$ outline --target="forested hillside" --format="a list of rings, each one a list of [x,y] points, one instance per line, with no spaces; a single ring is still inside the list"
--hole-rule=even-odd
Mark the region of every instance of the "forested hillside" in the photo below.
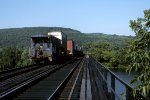
[[[124,49],[128,44],[128,42],[134,37],[127,36],[109,35],[101,33],[82,33],[79,31],[72,29],[68,28],[54,27],[32,27],[28,28],[20,28],[4,29],[0,29],[0,57],[1,55],[0,62],[0,69],[9,69],[13,67],[11,65],[17,66],[15,67],[25,66],[32,63],[28,55],[29,55],[28,49],[30,46],[30,37],[31,35],[40,34],[45,34],[45,35],[50,31],[63,31],[68,37],[68,39],[71,38],[83,48],[84,53],[88,53],[90,54],[102,63],[104,63],[112,67],[118,67],[121,65],[125,66],[126,62],[125,57],[126,49]]]
[[[49,28],[51,27],[30,27],[28,28],[18,28],[4,29],[0,29],[0,47],[16,46],[21,47],[29,47],[30,43],[30,37],[31,35],[40,34],[47,34],[49,30],[50,31],[55,30],[60,30],[66,33],[67,34],[71,33],[70,34],[70,35],[75,33],[79,33],[81,32],[72,29],[66,28],[62,28],[56,27],[58,28],[53,27]]]
[[[98,42],[110,42],[114,45],[121,47],[122,47],[126,44],[129,39],[133,37],[122,36],[112,35],[108,35],[100,33],[92,33],[90,34],[82,33],[79,31],[68,28],[54,27],[31,27],[29,28],[18,28],[4,29],[0,29],[0,47],[16,46],[19,47],[29,47],[30,45],[30,36],[36,34],[47,34],[48,32],[49,31],[58,30],[62,31],[67,34],[68,38],[71,38],[77,42],[81,45],[85,46],[87,43]]]

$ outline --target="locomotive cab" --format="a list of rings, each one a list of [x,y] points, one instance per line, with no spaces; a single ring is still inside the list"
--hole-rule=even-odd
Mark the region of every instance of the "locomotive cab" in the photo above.
[[[33,35],[35,36],[31,36],[31,58],[36,62],[38,62],[45,61],[43,62],[47,61],[52,62],[54,57],[58,55],[59,55],[59,49],[58,49],[60,44],[60,40],[52,36],[42,35]]]

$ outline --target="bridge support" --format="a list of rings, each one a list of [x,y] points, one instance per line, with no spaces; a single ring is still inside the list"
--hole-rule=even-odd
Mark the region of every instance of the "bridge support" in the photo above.
[[[111,76],[111,89],[112,87],[111,96],[111,100],[115,100],[115,78],[112,74]]]

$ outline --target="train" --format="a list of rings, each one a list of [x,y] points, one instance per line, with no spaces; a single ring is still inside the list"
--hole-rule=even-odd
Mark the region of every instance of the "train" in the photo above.
[[[83,53],[81,47],[71,39],[67,39],[67,35],[61,31],[51,31],[46,35],[32,35],[31,38],[30,56],[30,58],[34,60],[36,63],[45,62],[43,63],[51,62],[55,62],[63,59],[66,58],[78,56],[83,56]]]
[[[75,55],[75,57],[82,56],[83,56],[83,54],[82,47],[81,47],[71,39],[68,39],[67,42],[67,55],[70,56],[74,57]]]

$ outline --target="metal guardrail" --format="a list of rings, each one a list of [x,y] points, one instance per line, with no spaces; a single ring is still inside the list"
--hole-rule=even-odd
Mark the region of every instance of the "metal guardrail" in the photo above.
[[[90,59],[91,61],[89,62],[92,62],[99,72],[101,76],[105,83],[105,86],[107,86],[107,90],[108,92],[111,96],[111,100],[123,100],[121,99],[126,100],[150,100],[150,98],[144,96],[140,94],[137,94],[136,97],[133,97],[131,92],[133,89],[132,87],[121,79],[115,74],[110,70],[103,65],[95,59],[92,57],[90,57]],[[125,95],[121,96],[120,94],[120,96],[115,92],[117,92],[116,89],[116,81],[118,81],[121,85],[125,87],[125,90],[123,94]]]

